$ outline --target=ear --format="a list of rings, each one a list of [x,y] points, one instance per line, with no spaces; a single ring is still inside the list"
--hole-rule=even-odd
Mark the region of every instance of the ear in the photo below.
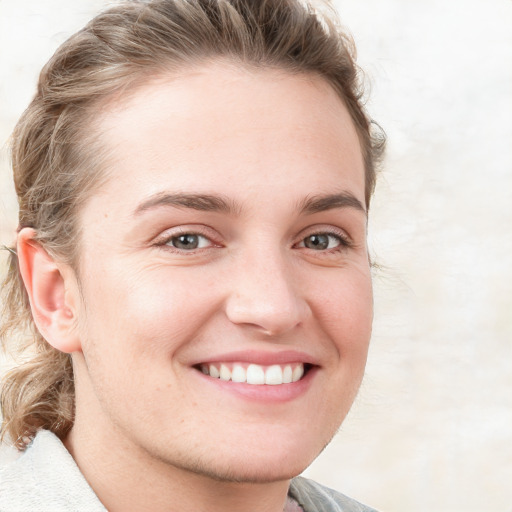
[[[78,289],[72,270],[67,266],[57,263],[36,240],[36,232],[31,228],[23,228],[18,234],[17,248],[19,268],[29,299],[34,321],[40,333],[55,348],[66,353],[81,351],[81,345],[77,330],[77,319]]]

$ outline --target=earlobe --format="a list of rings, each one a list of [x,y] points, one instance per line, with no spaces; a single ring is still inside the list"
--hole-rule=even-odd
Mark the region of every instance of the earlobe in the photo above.
[[[67,292],[67,280],[69,276],[64,275],[62,268],[35,239],[37,233],[31,228],[23,228],[18,235],[17,249],[20,272],[28,295],[35,324],[42,335],[54,348],[66,353],[82,350],[76,327],[76,305]]]

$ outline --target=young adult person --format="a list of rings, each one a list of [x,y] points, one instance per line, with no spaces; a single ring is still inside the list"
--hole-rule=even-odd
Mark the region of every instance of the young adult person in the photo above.
[[[316,6],[296,0],[155,0],[128,2],[99,15],[60,48],[42,71],[36,95],[15,129],[11,145],[14,176],[20,206],[17,242],[10,252],[10,269],[4,288],[2,335],[5,342],[23,328],[33,357],[8,375],[2,387],[3,430],[24,454],[0,471],[0,510],[147,511],[364,511],[370,508],[298,476],[334,436],[354,400],[363,375],[372,325],[372,290],[366,236],[368,208],[375,181],[375,165],[383,146],[360,102],[361,93],[351,44],[324,3]]]

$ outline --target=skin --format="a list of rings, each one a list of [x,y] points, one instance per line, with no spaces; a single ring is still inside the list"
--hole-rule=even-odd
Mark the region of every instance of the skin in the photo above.
[[[20,233],[18,250],[37,325],[51,344],[73,355],[76,383],[76,422],[65,443],[97,495],[110,511],[282,510],[290,479],[309,465],[334,435],[354,400],[364,372],[372,320],[372,292],[366,240],[366,214],[364,207],[364,167],[357,134],[345,106],[330,86],[320,78],[265,69],[245,70],[222,61],[172,77],[162,76],[104,108],[95,128],[112,155],[106,183],[88,200],[80,216],[81,258],[77,272],[47,255],[26,229]],[[305,380],[287,386],[262,386],[254,395],[237,392],[237,385],[205,377],[196,366],[236,352],[242,360],[284,358],[307,361],[311,368]],[[175,206],[176,194],[212,196],[223,201],[204,211],[188,203]],[[200,234],[198,249],[175,247],[178,235]],[[302,208],[309,201],[335,194],[340,198]],[[320,249],[309,243],[319,234],[329,245]]]

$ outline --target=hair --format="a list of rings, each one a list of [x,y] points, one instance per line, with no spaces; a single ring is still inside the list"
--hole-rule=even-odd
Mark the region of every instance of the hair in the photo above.
[[[346,106],[357,130],[365,166],[365,196],[367,208],[375,186],[377,165],[383,152],[385,141],[383,133],[364,111],[361,74],[355,63],[355,50],[352,40],[341,28],[334,12],[326,0],[315,5],[305,0],[138,0],[117,5],[100,14],[61,46],[41,71],[35,96],[16,126],[11,139],[11,152],[15,186],[19,203],[19,228],[32,227],[36,233],[36,239],[51,255],[76,267],[79,256],[77,217],[81,207],[101,180],[100,149],[90,127],[103,102],[148,82],[148,78],[220,58],[225,58],[244,66],[282,69],[293,73],[312,74],[322,77],[335,89]],[[3,310],[0,337],[5,349],[10,343],[18,354],[28,354],[29,360],[11,370],[4,379],[0,399],[3,412],[2,437],[7,434],[19,449],[23,450],[38,430],[45,427],[63,439],[74,423],[74,384],[71,357],[51,347],[35,327],[26,291],[19,272],[17,256],[10,248],[8,268],[2,291]]]

